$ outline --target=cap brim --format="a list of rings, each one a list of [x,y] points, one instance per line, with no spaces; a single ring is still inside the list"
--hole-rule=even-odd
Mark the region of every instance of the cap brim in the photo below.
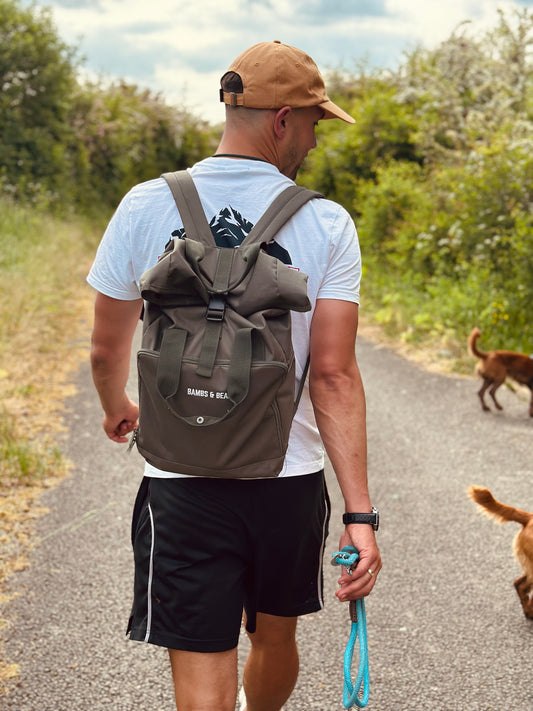
[[[321,103],[320,106],[325,112],[324,119],[332,119],[337,118],[342,120],[348,123],[352,124],[356,123],[355,119],[339,107],[334,103],[329,100],[328,101]]]

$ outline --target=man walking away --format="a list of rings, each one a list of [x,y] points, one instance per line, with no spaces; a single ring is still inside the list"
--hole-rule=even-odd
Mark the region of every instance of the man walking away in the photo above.
[[[252,644],[243,679],[241,711],[280,711],[296,684],[299,664],[295,637],[297,617],[322,609],[322,559],[329,518],[329,504],[324,477],[324,457],[328,454],[345,502],[346,524],[339,546],[354,545],[361,558],[352,576],[342,573],[336,595],[343,602],[369,595],[382,565],[375,537],[378,513],[373,509],[367,485],[365,395],[355,355],[361,263],[356,229],[345,209],[327,199],[313,199],[301,208],[266,248],[270,254],[307,275],[311,311],[291,314],[297,385],[310,354],[309,373],[293,423],[282,471],[277,478],[257,478],[245,480],[195,477],[159,470],[147,462],[134,513],[133,538],[135,561],[134,599],[129,629],[130,638],[168,647],[178,711],[234,711],[238,691],[237,648],[242,615]],[[316,146],[315,130],[320,120],[337,118],[351,124],[355,120],[329,99],[317,66],[306,53],[278,42],[264,42],[245,50],[222,76],[220,98],[226,105],[226,125],[216,154],[189,168],[216,243],[225,247],[239,244],[278,194],[292,184],[306,155]],[[165,180],[157,179],[136,186],[124,197],[105,232],[87,281],[97,290],[91,359],[94,379],[104,413],[103,426],[108,437],[120,444],[137,425],[138,407],[126,394],[132,340],[143,304],[139,289],[140,276],[156,263],[171,235],[183,237],[183,224]]]

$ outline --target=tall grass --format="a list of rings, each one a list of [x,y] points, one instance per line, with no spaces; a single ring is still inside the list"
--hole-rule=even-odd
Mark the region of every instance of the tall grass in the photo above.
[[[59,448],[53,445],[30,441],[19,433],[15,420],[5,409],[0,415],[0,458],[2,470],[1,484],[9,483],[32,484],[41,480],[52,472],[57,473],[64,470],[64,463]]]
[[[0,485],[28,482],[55,472],[60,468],[61,458],[54,444],[54,435],[60,427],[61,402],[69,391],[68,378],[86,352],[92,295],[84,282],[100,231],[94,223],[74,218],[64,219],[56,218],[36,208],[0,199],[0,282],[2,286],[0,311]]]

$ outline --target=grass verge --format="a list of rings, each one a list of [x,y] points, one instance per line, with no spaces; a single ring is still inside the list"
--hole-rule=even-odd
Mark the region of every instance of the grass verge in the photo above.
[[[74,392],[72,380],[81,362],[88,357],[93,295],[85,280],[100,232],[100,226],[81,219],[58,219],[29,207],[0,200],[0,273],[5,297],[0,304],[0,633],[10,624],[2,612],[8,599],[6,581],[12,574],[25,568],[32,548],[33,521],[45,511],[38,501],[43,489],[54,485],[68,474],[69,464],[61,453],[61,441],[65,428],[62,417],[64,400]],[[0,648],[0,695],[18,675],[17,667],[4,658]]]

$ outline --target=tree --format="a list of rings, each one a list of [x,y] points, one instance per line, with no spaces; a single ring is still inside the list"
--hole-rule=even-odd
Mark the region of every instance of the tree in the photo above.
[[[64,186],[68,168],[67,148],[71,135],[69,120],[72,96],[76,87],[75,52],[60,40],[52,23],[49,10],[35,8],[23,9],[16,0],[0,0],[0,176],[22,194],[31,189],[38,190],[41,183],[48,189],[57,190]]]
[[[420,163],[422,159],[417,150],[414,139],[418,124],[408,108],[397,100],[397,90],[389,78],[378,73],[342,79],[339,75],[333,77],[331,96],[356,118],[356,125],[348,127],[332,120],[320,124],[318,146],[309,157],[304,170],[304,180],[333,199],[337,200],[356,213],[360,213],[357,185],[364,181],[376,181],[380,167],[392,161]]]
[[[410,109],[418,124],[416,142],[427,162],[447,160],[453,162],[457,160],[458,153],[468,151],[490,143],[491,136],[505,125],[509,125],[518,120],[531,120],[533,111],[533,70],[530,48],[533,43],[533,13],[525,9],[506,15],[500,11],[500,21],[495,29],[480,38],[471,32],[471,23],[462,23],[452,34],[450,38],[433,50],[416,49],[406,55],[406,59],[400,70],[394,77],[398,101]]]
[[[89,209],[94,202],[114,207],[126,191],[136,183],[157,177],[164,171],[182,169],[202,158],[214,149],[215,131],[205,123],[196,119],[186,110],[166,104],[159,95],[124,82],[118,82],[105,87],[100,84],[88,84],[81,87],[77,93],[72,118],[74,137],[71,149],[73,178],[76,193],[75,200]]]

